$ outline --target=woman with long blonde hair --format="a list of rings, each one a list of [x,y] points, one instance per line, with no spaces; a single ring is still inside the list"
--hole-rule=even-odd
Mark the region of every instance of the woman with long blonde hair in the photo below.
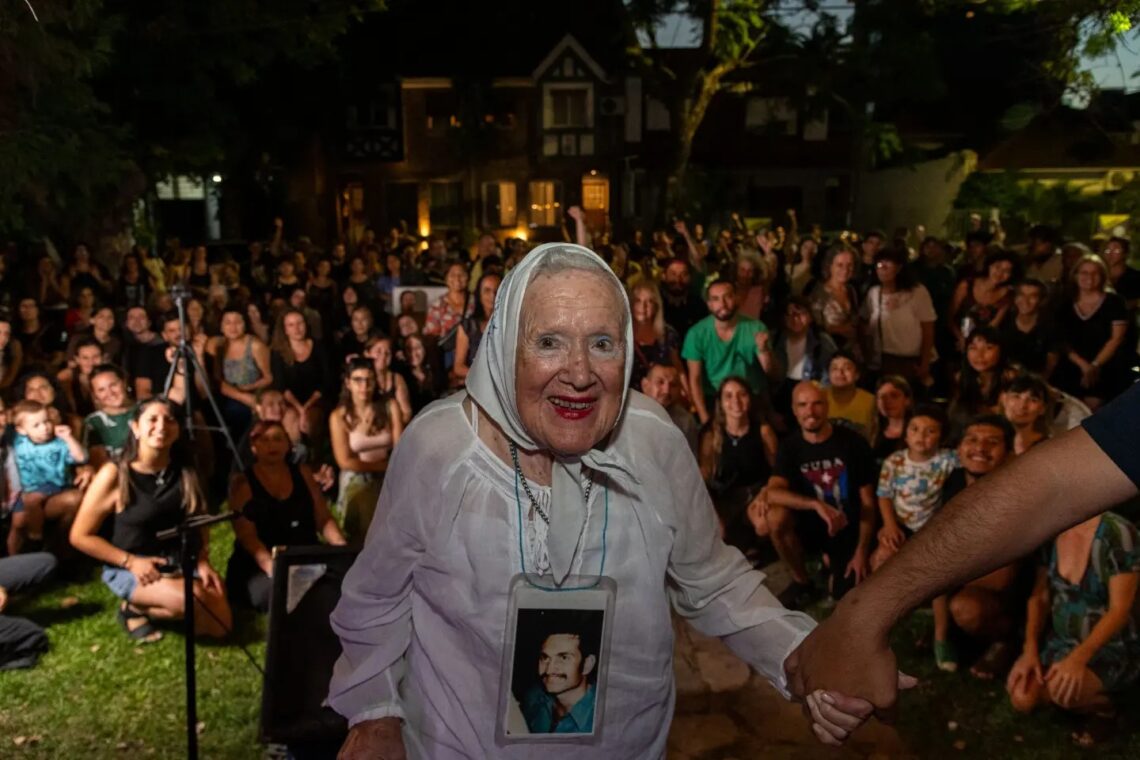
[[[682,380],[682,386],[686,399],[689,395],[687,373],[680,359],[681,337],[677,331],[665,322],[663,301],[656,280],[642,279],[630,288],[630,302],[633,319],[634,347],[634,361],[631,387],[640,388],[642,379],[646,376],[653,364],[662,364],[676,367]]]

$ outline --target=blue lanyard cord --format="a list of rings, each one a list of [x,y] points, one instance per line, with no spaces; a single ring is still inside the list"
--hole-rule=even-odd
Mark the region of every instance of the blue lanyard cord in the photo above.
[[[515,485],[516,505],[518,520],[518,539],[520,563],[520,569],[528,584],[543,591],[554,592],[584,590],[596,587],[604,575],[607,544],[606,540],[608,528],[609,494],[608,485],[604,490],[604,507],[602,547],[599,573],[594,582],[588,585],[572,587],[556,587],[550,588],[539,585],[530,580],[530,575],[526,572],[523,540],[521,502],[519,492],[520,483],[517,469],[515,475]],[[588,533],[588,523],[584,532]]]

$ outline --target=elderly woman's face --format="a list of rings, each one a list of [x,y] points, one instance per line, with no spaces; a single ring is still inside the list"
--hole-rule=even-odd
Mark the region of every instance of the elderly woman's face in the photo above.
[[[588,451],[612,429],[620,410],[624,384],[625,349],[622,319],[623,305],[601,274],[575,269],[554,277],[541,275],[528,285],[522,309],[522,326],[516,356],[516,395],[521,422],[534,441],[541,447],[563,455],[580,455]]]

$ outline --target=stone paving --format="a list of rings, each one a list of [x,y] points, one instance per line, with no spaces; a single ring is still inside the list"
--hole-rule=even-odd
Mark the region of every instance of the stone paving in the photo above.
[[[675,671],[677,687],[677,706],[668,744],[670,760],[747,760],[751,758],[770,760],[813,760],[817,758],[900,758],[911,757],[893,729],[873,721],[865,725],[843,749],[824,747],[815,737],[799,705],[788,702],[762,678],[756,675],[719,640],[700,634],[679,618],[675,618]],[[779,567],[769,567],[769,588],[782,588],[788,583]]]

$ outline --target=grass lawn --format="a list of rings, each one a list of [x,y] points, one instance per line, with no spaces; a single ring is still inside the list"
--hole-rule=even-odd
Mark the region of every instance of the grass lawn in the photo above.
[[[48,626],[52,648],[35,670],[0,673],[0,758],[80,758],[133,757],[176,758],[184,756],[182,638],[177,628],[156,644],[136,648],[121,631],[112,613],[116,601],[95,576],[86,582],[58,585],[35,599],[15,601],[11,610]],[[936,672],[930,653],[915,651],[916,635],[931,626],[930,616],[919,613],[898,630],[895,644],[903,669],[923,679],[919,687],[906,696],[897,729],[916,757],[1068,758],[1085,756],[1101,758],[1140,758],[1140,732],[1087,752],[1075,748],[1068,737],[1075,724],[1058,712],[1048,709],[1028,718],[1015,715],[1008,707],[1001,683],[982,684],[964,673],[952,675]],[[260,707],[261,677],[237,647],[206,644],[198,648],[199,719],[205,724],[199,738],[202,758],[258,758],[262,752],[256,738]],[[250,615],[238,616],[242,636],[259,662],[264,656],[264,620]],[[233,537],[227,525],[214,531],[211,545],[216,568],[224,569]],[[1140,712],[1133,698],[1125,708],[1126,723],[1136,726]]]

